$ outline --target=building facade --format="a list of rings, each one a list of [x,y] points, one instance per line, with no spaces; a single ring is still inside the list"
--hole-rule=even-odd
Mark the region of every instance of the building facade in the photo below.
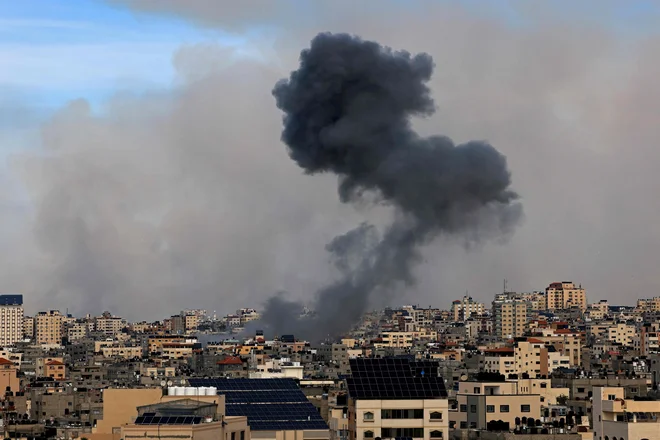
[[[574,282],[566,281],[552,283],[547,287],[545,292],[546,298],[546,309],[550,310],[567,309],[576,307],[584,311],[587,309],[587,300],[585,290],[582,286],[575,286]]]
[[[12,294],[10,295],[0,295],[0,346],[7,346],[12,345],[23,338],[23,320],[24,316],[23,305],[23,297],[19,294]]]

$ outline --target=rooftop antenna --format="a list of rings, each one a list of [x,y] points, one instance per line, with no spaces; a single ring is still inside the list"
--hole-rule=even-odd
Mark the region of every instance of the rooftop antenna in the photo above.
[[[507,281],[508,280],[504,279],[503,284],[503,293],[507,293]]]

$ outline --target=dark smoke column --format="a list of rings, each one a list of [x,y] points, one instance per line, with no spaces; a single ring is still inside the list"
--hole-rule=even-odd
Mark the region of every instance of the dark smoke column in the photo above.
[[[299,69],[276,85],[273,92],[278,106],[285,114],[282,139],[288,147],[291,158],[309,174],[332,172],[340,177],[339,196],[343,202],[357,201],[364,193],[374,194],[396,210],[395,221],[381,235],[366,223],[334,240],[327,246],[343,276],[335,283],[319,291],[316,298],[317,317],[299,320],[296,305],[276,296],[270,300],[264,312],[264,321],[274,332],[299,331],[306,338],[334,336],[349,329],[366,310],[373,295],[385,295],[403,286],[414,283],[413,266],[419,259],[419,248],[440,234],[462,234],[469,240],[481,239],[483,235],[508,233],[523,214],[517,194],[509,189],[511,181],[505,157],[487,143],[474,141],[457,146],[445,136],[420,137],[411,128],[410,117],[427,116],[434,112],[434,104],[427,84],[435,65],[428,54],[412,55],[403,51],[395,51],[350,35],[324,33],[314,37],[310,47],[301,53]]]

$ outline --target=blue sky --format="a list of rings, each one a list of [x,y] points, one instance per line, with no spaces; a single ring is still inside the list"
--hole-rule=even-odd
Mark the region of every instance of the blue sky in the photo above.
[[[233,45],[241,43],[241,39],[221,32],[196,27],[184,21],[166,17],[141,15],[97,1],[87,0],[58,1],[52,0],[25,0],[21,1],[1,1],[0,6],[0,63],[3,67],[0,73],[0,91],[5,102],[19,103],[30,106],[34,110],[48,110],[59,107],[72,99],[84,97],[95,103],[118,90],[138,91],[171,86],[173,80],[172,55],[181,44],[192,44],[204,41],[218,41]]]

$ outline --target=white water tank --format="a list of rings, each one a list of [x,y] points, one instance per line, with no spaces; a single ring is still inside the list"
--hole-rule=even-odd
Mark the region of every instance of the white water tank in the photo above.
[[[212,391],[212,387],[205,387],[204,390],[204,395],[209,396],[213,395]]]
[[[217,395],[217,388],[215,387],[209,387],[208,390],[208,395],[212,395],[213,396]]]
[[[186,396],[195,396],[196,394],[196,388],[194,387],[185,387],[184,394]]]
[[[198,387],[197,390],[197,395],[201,396],[205,396],[206,395],[207,387]]]
[[[167,395],[171,396],[176,395],[175,390],[177,387],[170,386],[167,390]]]
[[[176,396],[180,396],[184,395],[184,387],[174,387],[174,395]]]

